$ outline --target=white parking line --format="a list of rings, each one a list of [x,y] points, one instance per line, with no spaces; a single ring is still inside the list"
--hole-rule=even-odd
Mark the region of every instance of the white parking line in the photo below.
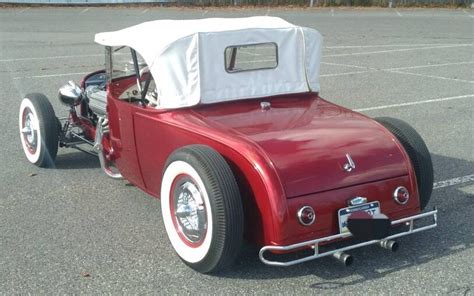
[[[87,8],[86,8],[79,13],[80,14],[82,14],[90,10],[90,7],[89,7]]]
[[[433,189],[438,189],[453,186],[460,184],[474,181],[474,174],[470,174],[472,175],[468,175],[450,179],[436,182],[433,185]]]
[[[203,17],[210,11],[206,10],[202,13],[202,17]]]
[[[23,13],[31,8],[32,7],[29,7],[25,8],[20,11],[19,12],[19,13]]]
[[[470,46],[474,46],[473,44],[397,44],[395,45],[365,45],[333,46],[328,46],[324,48],[329,49],[340,49],[361,48],[384,47],[415,47],[413,48],[403,49],[399,49],[384,51],[357,53],[342,54],[341,56],[350,55],[366,54],[375,53],[379,53],[397,51],[416,50],[420,49],[443,48],[447,47]],[[42,60],[50,60],[59,59],[89,57],[99,57],[103,56],[103,52],[99,54],[78,55],[56,56],[38,57],[22,58],[0,59],[0,62],[14,62],[19,61]],[[340,55],[326,55],[323,57],[340,56]]]
[[[383,70],[387,72],[401,74],[406,75],[419,76],[417,77],[433,78],[443,80],[451,81],[462,82],[467,83],[474,84],[474,81],[466,80],[462,79],[445,77],[441,76],[430,75],[415,73],[408,72],[404,71],[394,70]]]
[[[470,18],[474,17],[474,15],[473,15],[469,13],[468,13],[466,9],[461,10],[470,17],[472,17]]]
[[[323,55],[323,57],[333,57],[350,56],[361,55],[378,54],[382,53],[401,52],[417,50],[433,49],[450,48],[459,47],[474,46],[474,44],[458,44],[456,45],[436,46],[423,47],[413,48],[395,49],[389,50],[376,51],[364,52],[346,53],[338,54],[327,55]]]
[[[395,10],[397,14],[399,17],[403,17],[401,13],[397,10]]]
[[[355,65],[345,64],[338,63],[326,62],[321,62],[321,64],[332,65],[337,66],[341,66],[355,68],[362,69],[366,69],[368,73],[368,69],[372,69],[369,67],[359,66]],[[343,74],[345,73],[340,73]]]
[[[140,13],[143,14],[144,14],[148,12],[149,10],[150,9],[145,9]]]
[[[439,76],[414,73],[399,70],[403,70],[416,69],[423,68],[436,67],[456,65],[470,64],[474,64],[474,60],[469,62],[443,63],[444,64],[433,64],[413,66],[401,67],[380,69],[380,68],[365,67],[361,66],[346,64],[325,62],[321,62],[321,64],[324,64],[337,66],[341,66],[360,69],[366,69],[362,71],[344,72],[345,73],[325,74],[319,76],[321,77],[330,77],[343,76],[347,75],[368,73],[377,71],[411,75],[423,77],[454,81],[461,82],[470,83],[474,83],[474,81]]]
[[[68,76],[79,75],[83,75],[93,72],[91,71],[87,72],[82,72],[70,73],[54,74],[36,75],[32,76],[14,77],[11,79],[15,80],[29,78],[44,78],[53,77]]]
[[[331,9],[331,16],[335,17],[334,16],[334,9]]]
[[[415,69],[422,68],[437,67],[446,66],[457,65],[474,64],[474,61],[469,61],[467,62],[456,62],[452,63],[432,64],[423,65],[411,66],[401,67],[391,68],[381,69],[365,66],[360,66],[349,64],[338,63],[328,62],[321,62],[321,64],[333,65],[337,66],[341,66],[353,68],[372,70],[400,70]]]
[[[73,58],[88,57],[99,57],[104,56],[103,52],[102,54],[98,54],[78,55],[59,56],[39,57],[22,58],[4,59],[0,59],[0,62],[13,62],[22,61],[41,60],[61,59]]]
[[[415,66],[411,66],[394,68],[390,68],[387,70],[399,70],[416,69],[420,68],[437,67],[448,66],[457,65],[474,64],[474,61],[470,61],[466,62],[457,62],[451,63],[433,64],[423,65]]]
[[[361,48],[367,48],[388,47],[417,47],[432,46],[436,46],[457,45],[470,45],[468,44],[463,44],[443,43],[433,43],[429,44],[393,44],[373,45],[350,45],[330,46],[326,46],[323,48],[330,49],[342,49]]]
[[[474,94],[468,94],[470,95],[465,95],[450,97],[441,98],[418,101],[409,102],[397,104],[386,105],[373,107],[354,109],[354,111],[360,112],[377,110],[393,108],[400,107],[416,105],[431,103],[438,102],[468,98],[474,98]]]
[[[271,9],[267,9],[267,12],[266,10],[265,16],[269,16],[270,10]]]
[[[374,69],[372,70],[356,71],[340,73],[330,74],[323,74],[319,76],[322,77],[332,77],[341,76],[357,74],[360,74],[372,72],[378,71]]]

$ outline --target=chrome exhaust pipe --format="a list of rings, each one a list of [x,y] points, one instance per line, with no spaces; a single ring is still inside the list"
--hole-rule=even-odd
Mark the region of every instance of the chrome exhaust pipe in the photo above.
[[[339,261],[339,262],[343,264],[347,267],[351,265],[352,265],[353,261],[353,257],[350,255],[346,253],[342,252],[336,252],[332,254],[332,257]]]
[[[399,244],[395,241],[391,240],[380,240],[378,244],[379,246],[392,252],[396,252],[399,248]]]
[[[96,132],[95,139],[94,148],[98,155],[100,163],[102,169],[106,175],[113,179],[123,179],[122,175],[119,173],[113,172],[109,164],[109,161],[106,159],[103,151],[102,140],[104,133],[104,127],[106,127],[108,122],[107,119],[103,118],[104,117],[99,117],[96,128]]]

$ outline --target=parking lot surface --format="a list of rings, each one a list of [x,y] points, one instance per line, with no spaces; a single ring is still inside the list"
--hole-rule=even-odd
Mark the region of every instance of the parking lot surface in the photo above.
[[[474,295],[474,142],[473,11],[468,9],[266,9],[202,9],[141,7],[129,8],[109,8],[91,7],[57,8],[0,8],[0,127],[0,294],[128,293],[193,294],[397,294],[429,294]],[[439,228],[400,239],[400,250],[393,254],[375,246],[350,251],[356,261],[348,269],[327,258],[287,268],[267,267],[258,260],[257,249],[247,246],[233,268],[216,276],[198,274],[184,265],[174,253],[165,233],[158,201],[123,181],[112,181],[102,173],[97,159],[74,150],[59,150],[56,169],[40,169],[28,163],[21,149],[18,132],[18,112],[21,99],[26,93],[41,92],[50,97],[58,116],[64,116],[68,111],[56,100],[58,88],[69,80],[79,81],[83,74],[104,67],[103,49],[92,41],[96,32],[115,30],[149,20],[170,18],[241,17],[254,15],[279,16],[291,22],[320,30],[325,40],[322,62],[321,96],[335,103],[358,110],[371,117],[388,116],[400,118],[414,126],[424,138],[432,154],[436,182],[429,208],[436,206],[439,210]]]

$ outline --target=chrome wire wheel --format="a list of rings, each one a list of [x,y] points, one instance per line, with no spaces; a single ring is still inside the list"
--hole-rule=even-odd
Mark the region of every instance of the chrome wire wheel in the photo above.
[[[25,155],[30,162],[35,163],[39,161],[42,151],[41,140],[42,142],[42,134],[40,129],[40,125],[36,108],[33,104],[29,99],[25,98],[22,102],[20,108],[19,121],[20,137],[22,145]]]
[[[180,175],[175,180],[171,188],[170,205],[171,211],[174,216],[173,223],[176,231],[185,244],[191,247],[197,247],[201,245],[206,237],[207,229],[207,220],[206,207],[201,193],[195,181],[190,177],[186,175]]]
[[[30,109],[27,106],[24,110],[22,117],[22,122],[20,128],[21,133],[23,136],[24,143],[27,149],[30,154],[34,155],[38,147],[38,120]]]

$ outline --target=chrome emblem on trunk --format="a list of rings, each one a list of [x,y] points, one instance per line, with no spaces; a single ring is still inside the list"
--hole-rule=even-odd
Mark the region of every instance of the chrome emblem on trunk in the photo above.
[[[362,197],[358,196],[358,197],[353,198],[350,200],[348,202],[349,205],[352,206],[363,204],[367,202],[367,198],[366,197]]]
[[[343,168],[346,172],[350,172],[354,169],[356,168],[355,164],[350,155],[348,154],[346,154],[346,157],[348,162],[344,164]]]

